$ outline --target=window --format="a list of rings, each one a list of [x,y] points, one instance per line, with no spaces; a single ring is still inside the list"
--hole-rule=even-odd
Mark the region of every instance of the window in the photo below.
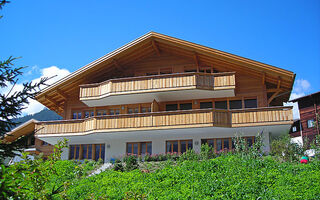
[[[128,110],[128,114],[139,113],[139,108],[129,108]]]
[[[95,116],[94,115],[94,111],[92,110],[88,110],[90,111],[85,111],[85,116],[83,117],[87,118]]]
[[[42,142],[42,146],[48,146],[49,144],[47,142],[43,141]]]
[[[110,109],[110,115],[119,115],[120,113],[120,109]]]
[[[102,116],[103,114],[103,116],[107,115],[107,114],[106,110],[98,110],[97,112],[97,116]]]
[[[104,160],[105,150],[105,144],[81,144],[77,145],[70,145],[69,148],[69,159],[81,160],[82,159],[93,159],[97,161],[100,159]]]
[[[149,107],[142,107],[141,109],[141,113],[151,112],[151,108]]]
[[[80,159],[80,145],[70,145],[69,150],[69,159],[76,159],[76,160]]]
[[[166,152],[169,153],[183,153],[187,151],[188,149],[192,149],[193,148],[193,144],[192,140],[177,140],[173,141],[167,141],[166,144]]]
[[[200,109],[213,108],[213,106],[212,102],[200,102]]]
[[[150,142],[130,142],[128,143],[127,144],[127,154],[144,155],[147,153],[151,155],[152,153],[152,143]]]
[[[180,106],[180,110],[191,110],[192,108],[192,103],[181,103]]]
[[[72,119],[81,119],[82,117],[82,113],[80,111],[76,111],[72,113]]]
[[[242,107],[242,100],[231,100],[230,99],[229,104],[230,109],[241,109]]]
[[[309,128],[313,128],[314,126],[314,119],[311,119],[307,121],[307,127]]]
[[[244,99],[245,108],[257,108],[257,99],[246,99],[245,101]]]
[[[296,132],[297,131],[297,127],[295,126],[292,127],[292,132]]]
[[[227,101],[215,101],[215,108],[218,109],[227,109]]]
[[[178,110],[178,104],[166,104],[166,111],[173,111]]]
[[[209,144],[207,145],[214,148],[212,149],[216,152],[222,151],[225,150],[230,150],[235,148],[235,145],[232,138],[215,138],[213,139],[202,139],[201,142],[203,144]],[[253,146],[252,145],[254,141],[254,137],[246,137],[244,138],[249,146]]]
[[[206,73],[211,73],[211,68],[209,67],[201,67],[199,70],[199,72]]]

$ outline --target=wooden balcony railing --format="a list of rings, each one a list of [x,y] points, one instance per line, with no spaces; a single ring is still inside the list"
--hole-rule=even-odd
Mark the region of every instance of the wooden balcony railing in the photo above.
[[[66,120],[56,121],[38,122],[35,128],[38,135],[56,134],[83,133],[93,131],[119,131],[149,129],[176,128],[201,127],[208,127],[212,126],[223,127],[230,127],[251,126],[264,125],[287,124],[292,122],[292,107],[268,107],[266,108],[261,108],[238,110],[225,110],[203,109],[180,111],[155,112],[147,113],[101,116],[78,120]]]
[[[192,87],[202,89],[209,89],[213,90],[226,89],[235,89],[235,72],[226,72],[224,73],[207,74],[205,73],[181,73],[149,76],[135,77],[115,79],[111,79],[102,83],[81,85],[80,88],[80,100],[83,100],[98,97],[107,96],[113,94],[134,93],[149,92],[163,90],[177,89],[190,88]]]

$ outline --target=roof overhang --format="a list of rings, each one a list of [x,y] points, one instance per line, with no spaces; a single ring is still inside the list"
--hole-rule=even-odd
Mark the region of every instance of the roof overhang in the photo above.
[[[9,132],[5,134],[4,139],[2,139],[6,142],[12,142],[21,137],[21,136],[25,136],[30,134],[30,133],[34,132],[35,128],[35,125],[38,121],[34,119],[32,119],[28,121],[15,128]]]
[[[234,69],[239,68],[244,69],[246,73],[254,75],[262,79],[266,82],[276,85],[281,81],[281,93],[277,94],[288,100],[290,95],[295,77],[293,72],[246,58],[228,53],[201,45],[190,42],[154,32],[150,32],[123,46],[88,64],[42,90],[36,97],[38,101],[49,108],[57,111],[58,113],[63,111],[63,104],[69,95],[67,91],[78,89],[80,84],[87,84],[88,82],[85,78],[98,73],[97,72],[111,68],[119,67],[118,61],[122,59],[129,59],[131,54],[139,55],[147,52],[154,51],[158,53],[163,50],[170,50],[175,53],[180,53],[190,57],[195,57],[199,60],[217,60],[222,63],[227,63],[236,67]]]

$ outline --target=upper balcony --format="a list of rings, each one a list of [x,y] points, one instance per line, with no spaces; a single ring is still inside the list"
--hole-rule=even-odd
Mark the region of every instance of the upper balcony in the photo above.
[[[37,122],[35,128],[38,136],[51,137],[55,137],[75,135],[84,135],[92,133],[100,133],[121,132],[149,130],[174,129],[196,128],[211,127],[238,128],[243,127],[272,126],[287,125],[289,128],[292,123],[292,107],[268,107],[264,108],[258,108],[231,110],[202,109],[179,111],[170,111],[143,113],[102,116],[93,117],[85,119],[73,120],[50,121],[44,122]]]
[[[118,105],[120,104],[152,102],[154,99],[158,101],[170,101],[190,99],[196,98],[199,99],[226,97],[231,97],[235,95],[234,91],[235,87],[235,72],[216,73],[212,74],[191,72],[193,73],[182,73],[159,75],[136,77],[113,79],[100,83],[92,84],[80,85],[80,100],[90,107],[109,105]]]

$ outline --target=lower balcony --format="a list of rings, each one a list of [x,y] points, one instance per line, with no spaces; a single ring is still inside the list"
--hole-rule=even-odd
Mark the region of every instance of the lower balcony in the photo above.
[[[53,137],[79,135],[86,135],[96,133],[127,132],[148,130],[175,129],[193,128],[212,127],[235,128],[244,127],[265,126],[292,125],[292,107],[267,107],[265,108],[244,109],[236,110],[225,110],[203,109],[180,111],[172,111],[156,112],[133,114],[129,114],[106,116],[100,116],[78,120],[67,120],[55,121],[37,122],[35,126],[37,136],[42,137]]]

